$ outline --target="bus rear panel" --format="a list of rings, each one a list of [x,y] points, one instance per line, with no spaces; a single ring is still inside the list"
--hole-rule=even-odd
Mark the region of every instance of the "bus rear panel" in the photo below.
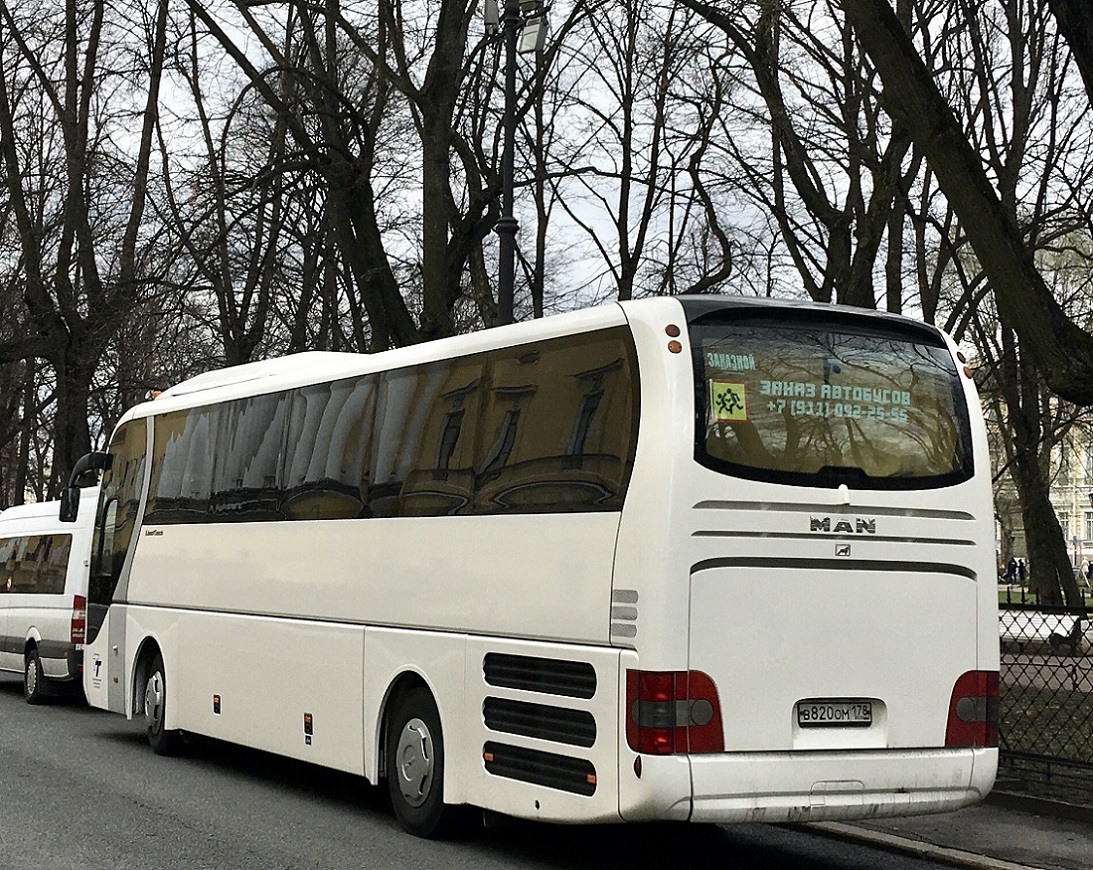
[[[989,792],[997,769],[998,656],[989,475],[975,468],[988,455],[973,388],[950,343],[936,330],[898,318],[862,317],[830,309],[686,304],[690,355],[667,350],[675,321],[635,328],[644,382],[656,383],[656,368],[686,365],[693,371],[691,394],[643,391],[642,439],[620,536],[614,584],[634,601],[629,620],[615,620],[614,640],[628,628],[634,655],[624,654],[619,804],[624,819],[680,817],[696,821],[795,821],[936,812],[971,804]],[[669,474],[657,476],[642,454],[684,439],[694,448],[677,452]],[[651,504],[641,490],[665,489],[656,518],[628,513],[632,506]],[[649,522],[664,533],[650,540]]]

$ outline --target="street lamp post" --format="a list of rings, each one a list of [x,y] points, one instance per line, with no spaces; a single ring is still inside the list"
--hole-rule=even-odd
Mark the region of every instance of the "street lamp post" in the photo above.
[[[502,180],[502,200],[501,215],[496,226],[499,244],[498,324],[513,323],[513,309],[515,266],[515,238],[519,223],[513,215],[514,197],[514,155],[516,120],[516,66],[517,44],[522,21],[520,0],[505,0],[503,17],[501,22],[504,39],[505,55],[505,78],[503,124]]]
[[[516,119],[516,62],[518,53],[539,53],[545,43],[547,6],[540,0],[504,0],[503,15],[498,7],[498,0],[485,0],[484,15],[487,33],[491,35],[501,32],[504,40],[505,62],[503,125],[503,144],[501,174],[502,192],[501,215],[495,228],[499,238],[498,324],[512,323],[515,273],[515,238],[519,223],[514,216],[514,162]]]

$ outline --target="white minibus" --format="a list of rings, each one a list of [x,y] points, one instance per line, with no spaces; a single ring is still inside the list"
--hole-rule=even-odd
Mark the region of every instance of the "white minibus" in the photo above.
[[[711,295],[618,303],[370,355],[307,353],[200,375],[125,413],[106,451],[82,458],[73,475],[104,469],[93,550],[85,686],[90,705],[144,719],[153,750],[174,753],[185,733],[204,735],[386,781],[399,823],[414,835],[439,836],[471,807],[522,818],[572,823],[666,820],[709,822],[851,819],[954,810],[984,797],[997,770],[999,653],[990,462],[973,376],[951,340],[934,327],[907,318],[837,306]]]
[[[59,502],[51,501],[15,506],[0,512],[0,670],[24,675],[24,693],[28,703],[39,704],[48,696],[68,688],[78,691],[82,684],[82,662],[88,586],[88,568],[97,488],[88,487],[79,495],[83,510],[77,524],[62,524],[58,518]]]

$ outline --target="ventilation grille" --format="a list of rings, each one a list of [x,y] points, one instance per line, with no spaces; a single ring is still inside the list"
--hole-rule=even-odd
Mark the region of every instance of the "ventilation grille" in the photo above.
[[[591,700],[597,689],[595,668],[589,663],[495,653],[487,653],[484,659],[483,669],[485,681],[492,686]]]
[[[493,742],[484,744],[483,755],[486,770],[490,774],[585,796],[594,795],[596,788],[596,775],[594,766],[587,760]]]
[[[486,727],[490,730],[583,747],[592,747],[596,739],[596,723],[592,714],[585,711],[490,697],[486,697],[483,707],[483,715]]]

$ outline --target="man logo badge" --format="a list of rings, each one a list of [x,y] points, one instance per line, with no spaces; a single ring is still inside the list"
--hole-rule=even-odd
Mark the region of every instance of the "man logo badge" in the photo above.
[[[836,557],[849,557],[851,554],[851,546],[848,544],[837,544],[835,550]]]

